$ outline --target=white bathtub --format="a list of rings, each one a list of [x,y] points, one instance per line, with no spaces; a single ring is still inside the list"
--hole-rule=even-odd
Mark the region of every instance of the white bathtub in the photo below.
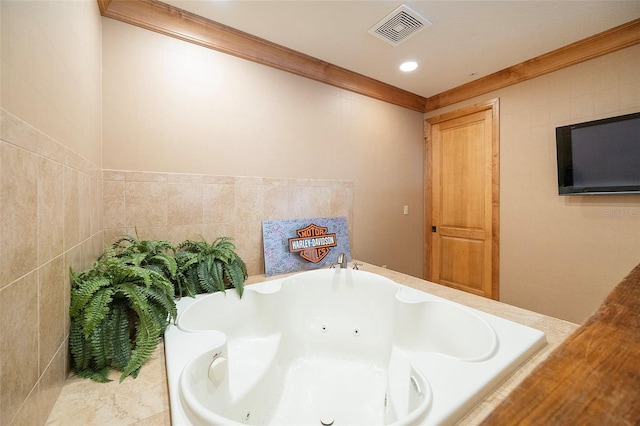
[[[348,269],[326,269],[301,273],[290,277],[248,286],[240,300],[234,290],[178,300],[178,326],[171,325],[164,335],[172,420],[174,425],[236,424],[321,425],[451,424],[458,420],[525,360],[546,344],[545,333],[401,285],[376,274]]]

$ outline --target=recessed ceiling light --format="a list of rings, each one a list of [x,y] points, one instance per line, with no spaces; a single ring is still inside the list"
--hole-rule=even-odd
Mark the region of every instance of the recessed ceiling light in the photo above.
[[[402,63],[400,66],[400,70],[404,72],[409,72],[414,70],[418,68],[418,63],[414,61],[409,61]]]

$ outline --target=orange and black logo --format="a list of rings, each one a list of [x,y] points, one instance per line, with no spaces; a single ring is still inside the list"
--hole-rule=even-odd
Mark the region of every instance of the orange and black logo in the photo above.
[[[299,252],[301,257],[310,262],[315,263],[319,262],[330,252],[330,248],[337,245],[336,233],[331,234],[327,233],[328,228],[312,224],[304,228],[296,230],[298,237],[289,239],[289,252],[294,253]]]

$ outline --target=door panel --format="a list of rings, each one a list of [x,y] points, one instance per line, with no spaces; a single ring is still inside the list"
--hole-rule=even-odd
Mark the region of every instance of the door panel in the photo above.
[[[484,262],[482,261],[484,253],[484,242],[476,239],[468,239],[445,236],[441,235],[440,278],[440,283],[450,286],[459,288],[463,288],[468,291],[477,294],[484,295],[483,280],[483,275]]]
[[[442,203],[440,216],[441,226],[455,227],[466,229],[474,228],[481,229],[485,228],[484,205],[484,153],[482,139],[484,135],[484,121],[477,121],[464,126],[446,129],[441,129],[442,141],[440,164],[442,185],[441,190]]]

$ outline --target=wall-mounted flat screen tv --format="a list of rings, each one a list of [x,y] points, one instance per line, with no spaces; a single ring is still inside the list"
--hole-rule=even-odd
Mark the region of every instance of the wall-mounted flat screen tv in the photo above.
[[[556,128],[557,165],[559,194],[565,195],[612,194],[640,194],[640,112],[626,115],[559,127]]]

